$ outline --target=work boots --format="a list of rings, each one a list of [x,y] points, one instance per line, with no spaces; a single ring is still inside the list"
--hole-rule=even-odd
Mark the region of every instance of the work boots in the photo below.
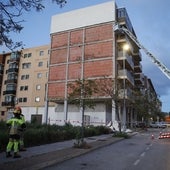
[[[14,152],[14,154],[13,158],[20,158],[22,156],[20,155],[16,152]]]
[[[8,158],[12,156],[10,152],[6,152],[6,157]]]

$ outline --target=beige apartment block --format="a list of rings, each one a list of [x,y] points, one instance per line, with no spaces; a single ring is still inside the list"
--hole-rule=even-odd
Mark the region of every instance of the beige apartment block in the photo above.
[[[0,56],[4,59],[4,62],[2,63],[3,67],[2,83],[1,90],[1,112],[0,119],[6,120],[8,117],[12,116],[12,112],[15,105],[21,106],[23,113],[29,122],[35,114],[39,119],[42,123],[44,112],[46,96],[46,87],[48,79],[48,65],[50,53],[50,45],[45,45],[37,47],[22,49],[21,51],[17,51],[10,53],[5,53]]]

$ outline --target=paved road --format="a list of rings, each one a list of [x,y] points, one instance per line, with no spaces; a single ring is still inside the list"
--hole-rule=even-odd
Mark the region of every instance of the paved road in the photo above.
[[[53,167],[44,168],[44,170],[68,170],[72,169],[77,170],[95,170],[93,169],[100,170],[170,170],[170,166],[169,162],[170,158],[170,139],[158,139],[159,133],[162,129],[149,129],[149,131],[143,133],[139,133],[131,138],[126,140],[123,140],[115,144],[110,145],[81,156],[72,159],[56,165],[51,166]]]
[[[85,138],[85,141],[92,146],[91,148],[87,149],[79,149],[73,148],[73,147],[75,140],[71,140],[67,141],[44,145],[29,148],[28,147],[26,152],[21,152],[22,157],[18,159],[8,158],[5,157],[5,153],[0,153],[0,170],[5,170],[9,169],[16,170],[34,170],[43,168],[47,166],[67,160],[81,155],[91,151],[99,148],[116,142],[122,140],[122,138],[113,138],[111,133],[107,135],[104,135],[91,137],[89,138]]]

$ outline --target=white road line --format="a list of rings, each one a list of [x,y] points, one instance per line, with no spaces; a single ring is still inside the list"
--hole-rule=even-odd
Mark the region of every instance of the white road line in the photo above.
[[[143,153],[139,156],[144,157],[145,153],[144,151]]]
[[[150,147],[148,147],[147,146],[146,151],[150,149]]]
[[[140,161],[140,159],[138,159],[134,162],[134,166],[136,166]]]

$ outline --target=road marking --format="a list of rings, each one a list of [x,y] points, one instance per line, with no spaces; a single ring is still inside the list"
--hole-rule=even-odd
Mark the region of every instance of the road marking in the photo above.
[[[139,159],[134,162],[134,166],[135,166],[141,161]]]
[[[150,147],[148,147],[147,146],[146,151],[150,149]]]
[[[145,154],[145,152],[144,152],[139,156],[143,157]]]

